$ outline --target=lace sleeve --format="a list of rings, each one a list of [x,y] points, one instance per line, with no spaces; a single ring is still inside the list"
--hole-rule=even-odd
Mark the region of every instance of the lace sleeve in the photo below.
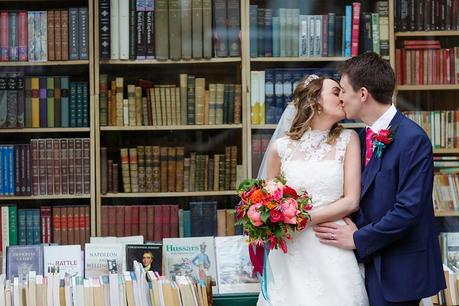
[[[341,133],[337,140],[336,147],[336,160],[338,160],[341,162],[345,161],[344,160],[346,149],[350,141],[351,134],[353,130],[346,129],[341,132]]]
[[[288,160],[291,153],[291,149],[289,147],[289,138],[287,137],[283,137],[278,139],[277,139],[275,143],[277,150],[279,156],[281,160],[281,162]]]

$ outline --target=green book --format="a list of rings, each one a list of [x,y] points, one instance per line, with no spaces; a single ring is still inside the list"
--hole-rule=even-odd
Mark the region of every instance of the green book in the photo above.
[[[191,217],[190,212],[189,210],[185,210],[184,212],[183,210],[183,233],[184,237],[191,237]]]
[[[17,206],[15,205],[10,205],[12,206],[8,206],[9,220],[9,244],[12,245],[17,245],[18,243],[18,237],[17,210]]]
[[[179,209],[178,213],[179,229],[179,238],[183,238],[184,236],[184,213],[183,209]]]
[[[373,51],[376,53],[380,54],[380,27],[379,14],[377,13],[372,13],[371,16],[372,25],[371,23],[372,31],[372,35]]]

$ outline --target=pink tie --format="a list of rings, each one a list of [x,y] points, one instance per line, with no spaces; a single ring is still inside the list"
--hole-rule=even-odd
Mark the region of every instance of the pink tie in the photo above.
[[[373,150],[373,137],[375,133],[370,129],[372,128],[367,128],[366,131],[366,151],[365,162],[365,166],[367,165],[370,160],[372,156]]]

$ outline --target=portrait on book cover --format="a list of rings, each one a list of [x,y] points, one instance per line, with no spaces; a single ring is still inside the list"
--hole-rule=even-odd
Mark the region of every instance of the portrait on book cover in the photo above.
[[[145,272],[151,271],[153,272],[157,272],[162,275],[162,245],[159,243],[156,244],[130,245],[126,245],[126,266],[128,271],[134,271],[133,264],[134,260],[142,264]]]

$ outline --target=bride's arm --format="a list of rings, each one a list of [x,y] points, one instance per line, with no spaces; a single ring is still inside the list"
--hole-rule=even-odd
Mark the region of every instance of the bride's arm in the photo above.
[[[358,210],[360,197],[361,175],[361,165],[360,144],[358,136],[355,132],[352,132],[349,143],[346,149],[344,163],[344,193],[343,197],[319,210],[310,212],[312,224],[318,224],[330,221],[335,221],[349,215]]]
[[[270,180],[280,175],[280,168],[281,162],[280,157],[278,153],[277,147],[277,143],[275,141],[268,149],[265,154],[267,154],[266,159],[266,164],[265,166],[267,171],[266,172],[266,179]]]

